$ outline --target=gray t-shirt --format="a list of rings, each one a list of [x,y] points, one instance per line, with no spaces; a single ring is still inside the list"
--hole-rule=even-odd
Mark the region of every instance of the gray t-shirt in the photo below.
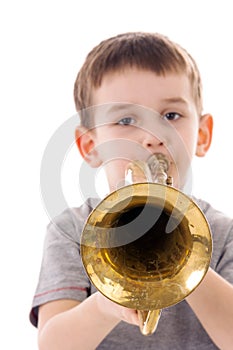
[[[38,306],[50,301],[61,299],[74,299],[79,301],[83,300],[96,291],[95,287],[91,284],[85,272],[81,261],[79,247],[80,237],[86,219],[96,203],[92,200],[89,200],[80,207],[68,209],[53,220],[48,226],[47,234],[45,239],[43,256],[39,280],[30,315],[30,319],[33,325],[37,326]],[[213,343],[193,312],[185,300],[178,304],[164,309],[161,316],[156,332],[152,335],[148,337],[141,335],[139,328],[122,322],[107,336],[97,348],[99,350],[147,350],[151,349],[162,350],[207,350],[218,349]],[[210,225],[213,241],[213,252],[211,262],[211,266],[214,270],[231,283],[233,283],[233,220],[213,208],[207,203],[201,200],[196,200],[197,204],[203,211]]]

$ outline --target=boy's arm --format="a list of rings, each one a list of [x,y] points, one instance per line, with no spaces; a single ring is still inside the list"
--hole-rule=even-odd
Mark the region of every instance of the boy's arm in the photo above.
[[[210,267],[204,279],[197,289],[189,296],[186,299],[205,329],[216,345],[223,350],[228,350],[232,349],[233,339],[233,286],[213,270]]]
[[[38,323],[39,333],[38,338],[39,350],[74,350],[78,349],[87,350],[94,350],[98,345],[117,324],[122,320],[132,324],[138,324],[138,319],[136,311],[124,308],[112,302],[97,292],[92,295],[80,303],[73,300],[58,300],[42,305],[39,310],[39,325]]]

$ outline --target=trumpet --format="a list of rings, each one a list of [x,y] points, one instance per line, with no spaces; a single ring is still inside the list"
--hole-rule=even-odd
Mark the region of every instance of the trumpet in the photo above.
[[[135,161],[129,164],[128,171],[131,175],[132,183],[114,191],[102,200],[90,214],[86,222],[82,233],[80,250],[84,267],[90,280],[101,293],[112,301],[126,307],[137,310],[140,324],[140,330],[143,335],[149,335],[154,333],[158,324],[162,309],[177,304],[187,297],[201,282],[208,270],[212,252],[212,241],[211,234],[207,219],[201,210],[190,197],[173,187],[171,178],[167,175],[169,167],[169,160],[162,154],[158,153],[151,156],[147,162]]]

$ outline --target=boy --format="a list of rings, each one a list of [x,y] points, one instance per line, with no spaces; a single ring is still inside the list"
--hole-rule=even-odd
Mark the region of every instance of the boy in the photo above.
[[[124,179],[126,166],[131,159],[145,159],[148,154],[161,153],[168,157],[170,164],[169,173],[173,178],[175,187],[182,190],[188,180],[188,170],[194,155],[203,157],[209,149],[212,133],[212,117],[208,114],[202,115],[202,96],[201,79],[195,62],[185,50],[162,35],[147,33],[126,33],[104,41],[91,51],[77,77],[74,93],[76,107],[81,116],[81,124],[76,131],[76,140],[78,148],[85,161],[92,167],[105,166],[110,191],[115,190]],[[39,328],[39,350],[80,349],[206,349],[231,349],[233,341],[233,222],[201,200],[197,200],[211,227],[214,248],[210,267],[203,281],[191,295],[177,305],[164,309],[156,331],[151,337],[145,337],[139,333],[137,312],[123,307],[112,302],[96,291],[85,274],[80,258],[79,247],[80,236],[86,219],[94,205],[92,200],[88,199],[80,208],[66,210],[49,225],[45,245],[40,278],[31,313],[31,322]]]

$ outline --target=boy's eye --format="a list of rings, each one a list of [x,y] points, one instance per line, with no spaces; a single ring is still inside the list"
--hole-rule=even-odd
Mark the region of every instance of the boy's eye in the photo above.
[[[182,116],[178,113],[174,112],[168,112],[170,113],[165,113],[167,114],[163,115],[163,118],[169,121],[173,121],[178,119]]]
[[[136,120],[132,117],[125,117],[121,119],[120,119],[117,124],[122,125],[132,125],[136,123]]]

